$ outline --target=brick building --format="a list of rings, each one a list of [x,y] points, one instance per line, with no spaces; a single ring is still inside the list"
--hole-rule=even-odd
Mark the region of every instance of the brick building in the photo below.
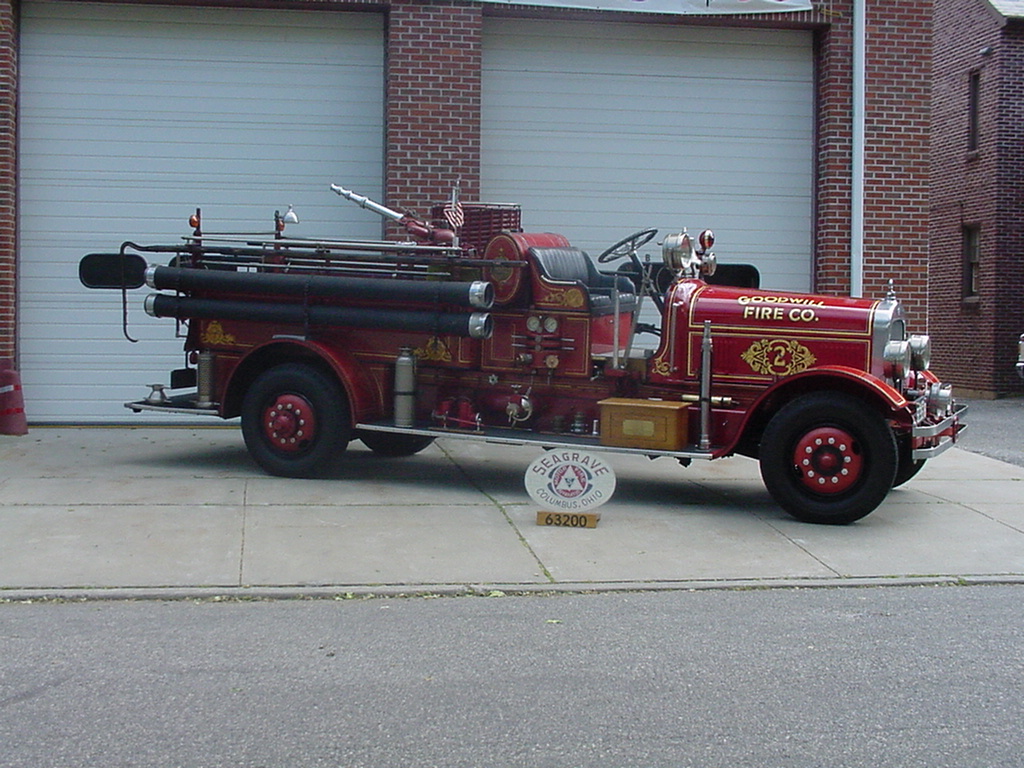
[[[933,121],[931,219],[930,331],[942,343],[936,346],[935,363],[954,384],[986,394],[1007,394],[1021,391],[1014,369],[1017,337],[1024,331],[1024,84],[1024,3],[1020,0],[945,0],[936,3],[934,29]]]
[[[206,221],[240,222],[252,210],[295,205],[311,234],[377,235],[380,224],[323,192],[332,180],[401,208],[425,212],[459,182],[463,198],[521,202],[525,229],[559,231],[592,252],[641,227],[716,229],[719,260],[754,263],[765,287],[880,296],[892,277],[917,332],[929,316],[929,121],[931,97],[932,0],[814,0],[811,11],[716,15],[644,12],[642,3],[623,3],[621,11],[459,0],[321,0],[297,4],[231,0],[195,4],[183,18],[180,2],[103,5],[67,0],[0,0],[0,210],[0,358],[14,358],[21,372],[30,422],[121,421],[121,404],[175,365],[180,345],[134,310],[131,331],[151,352],[129,354],[120,333],[121,310],[77,283],[76,264],[83,252],[116,248],[123,239],[166,241],[185,233],[184,219],[200,204]],[[959,375],[962,356],[939,355],[940,376]],[[952,329],[934,326],[938,348]],[[993,37],[1010,33],[989,17]]]

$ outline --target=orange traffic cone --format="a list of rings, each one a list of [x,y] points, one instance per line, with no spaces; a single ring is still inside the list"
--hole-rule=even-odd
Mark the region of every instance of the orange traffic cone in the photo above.
[[[20,377],[10,360],[0,360],[0,435],[24,435],[28,432]]]

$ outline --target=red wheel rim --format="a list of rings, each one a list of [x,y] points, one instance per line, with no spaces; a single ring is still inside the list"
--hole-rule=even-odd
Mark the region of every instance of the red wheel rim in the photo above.
[[[313,406],[304,398],[294,394],[281,394],[263,412],[262,428],[267,440],[276,450],[286,452],[296,452],[304,450],[315,437],[317,426]]]
[[[806,433],[796,444],[793,456],[794,464],[805,487],[819,494],[836,494],[844,492],[857,483],[863,471],[863,460],[856,440],[848,431],[835,427],[821,427]]]

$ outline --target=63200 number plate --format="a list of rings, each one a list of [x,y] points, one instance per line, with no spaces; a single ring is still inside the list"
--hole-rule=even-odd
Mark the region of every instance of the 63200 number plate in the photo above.
[[[540,511],[537,514],[537,525],[568,527],[583,528],[595,528],[601,516],[600,513],[568,513]]]

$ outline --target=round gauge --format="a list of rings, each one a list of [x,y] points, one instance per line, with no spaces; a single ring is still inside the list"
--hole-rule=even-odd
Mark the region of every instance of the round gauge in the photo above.
[[[541,319],[536,316],[529,316],[526,321],[526,326],[528,330],[535,333],[540,331],[542,326]]]
[[[543,323],[544,331],[548,333],[555,333],[558,329],[558,322],[557,317],[549,316],[545,317]]]
[[[559,364],[559,360],[558,356],[553,354],[548,354],[545,359],[545,363],[547,368],[552,369],[557,368]]]

